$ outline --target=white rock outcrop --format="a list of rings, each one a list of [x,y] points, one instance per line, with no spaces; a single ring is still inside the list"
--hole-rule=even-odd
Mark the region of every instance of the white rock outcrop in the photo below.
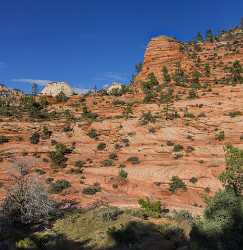
[[[114,82],[112,84],[107,86],[106,88],[106,92],[109,94],[110,94],[114,91],[118,90],[118,91],[122,89],[123,84],[122,83]]]
[[[60,92],[62,92],[68,97],[74,94],[74,92],[70,85],[68,83],[64,82],[50,82],[52,83],[48,83],[41,92],[42,95],[53,96],[53,97],[57,96]]]

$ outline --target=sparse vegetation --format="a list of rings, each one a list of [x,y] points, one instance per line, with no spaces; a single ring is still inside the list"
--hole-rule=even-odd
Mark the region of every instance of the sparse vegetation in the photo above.
[[[185,148],[183,146],[179,144],[175,144],[173,150],[175,152],[179,152],[183,150]]]
[[[159,83],[154,73],[150,73],[148,76],[148,77],[147,81],[143,83],[143,91],[145,95],[144,99],[144,103],[149,103],[154,102],[157,96],[160,89]]]
[[[148,112],[143,113],[140,119],[142,125],[147,125],[149,123],[155,123],[156,121],[156,119],[151,112],[152,111],[148,111]]]
[[[64,179],[60,180],[55,181],[57,182],[51,182],[49,190],[50,194],[51,193],[57,194],[62,192],[64,190],[71,187],[71,183],[68,181]]]
[[[58,142],[55,146],[55,151],[51,151],[49,156],[52,162],[55,166],[64,167],[67,160],[67,159],[66,155],[72,152],[72,150],[68,148],[68,147],[63,144],[59,143]]]
[[[161,206],[161,202],[159,201],[153,201],[148,198],[144,198],[146,199],[139,199],[138,204],[139,202],[140,207],[146,211],[146,212],[153,213],[161,214],[162,210]]]
[[[100,143],[97,145],[97,149],[100,151],[104,150],[106,147],[106,143]]]
[[[215,135],[215,139],[219,141],[223,141],[225,139],[225,135],[224,131],[220,131]]]
[[[125,180],[126,178],[127,180],[128,174],[123,168],[120,168],[119,172],[119,176],[120,178]]]
[[[186,189],[186,184],[177,176],[173,176],[170,181],[169,188],[170,191],[174,193],[179,189],[181,189],[185,191],[187,188]]]
[[[40,140],[40,134],[37,132],[35,132],[31,135],[30,140],[32,144],[38,144]]]
[[[101,192],[101,186],[97,183],[93,185],[85,188],[83,189],[83,193],[87,195],[94,195],[98,192]]]
[[[0,136],[0,144],[8,143],[9,142],[9,138],[5,136],[1,135]]]
[[[99,136],[96,130],[97,129],[92,129],[88,132],[88,136],[93,139],[98,139],[98,135]]]
[[[196,184],[198,182],[198,178],[194,177],[193,176],[190,180],[191,183]]]
[[[134,156],[130,157],[127,159],[127,161],[133,163],[131,164],[136,165],[140,163],[140,161],[138,157]]]
[[[239,116],[243,115],[242,114],[242,112],[240,111],[231,111],[233,112],[229,112],[229,116],[232,118]]]

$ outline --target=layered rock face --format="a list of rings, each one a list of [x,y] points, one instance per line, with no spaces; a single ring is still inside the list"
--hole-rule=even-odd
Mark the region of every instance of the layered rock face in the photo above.
[[[171,76],[175,71],[175,67],[176,63],[180,63],[182,68],[185,72],[191,81],[193,71],[197,71],[201,73],[201,81],[207,83],[214,83],[218,81],[224,83],[226,83],[229,73],[228,68],[232,66],[233,62],[237,60],[243,63],[243,31],[240,29],[235,29],[220,36],[213,42],[200,42],[196,43],[192,42],[185,43],[176,41],[175,39],[164,36],[153,38],[149,43],[145,52],[144,60],[142,70],[135,78],[134,85],[136,87],[140,86],[141,82],[146,80],[149,74],[153,72],[161,84],[162,79],[163,81],[162,70],[163,66],[166,66]],[[208,64],[210,71],[210,75],[205,74],[205,65]]]
[[[180,43],[173,39],[168,37],[162,36],[154,38],[149,42],[147,49],[145,50],[144,63],[142,70],[136,79],[136,82],[142,81],[146,79],[149,73],[154,73],[158,79],[158,80],[162,80],[162,78],[161,71],[163,66],[167,66],[173,67],[173,66],[177,61],[181,61],[183,58],[183,54],[180,50]]]

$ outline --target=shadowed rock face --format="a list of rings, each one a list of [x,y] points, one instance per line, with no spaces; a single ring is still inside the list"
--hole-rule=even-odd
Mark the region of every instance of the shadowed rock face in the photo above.
[[[73,90],[68,83],[64,82],[51,82],[53,83],[49,83],[41,92],[41,94],[55,97],[56,96],[61,92],[63,92],[66,96],[70,97],[69,96],[73,95],[74,91]]]

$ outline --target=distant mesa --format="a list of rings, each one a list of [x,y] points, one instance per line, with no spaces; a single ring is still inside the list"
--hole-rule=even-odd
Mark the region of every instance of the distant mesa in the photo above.
[[[20,96],[24,95],[23,91],[22,91],[18,89],[11,89],[7,88],[4,84],[0,83],[0,96]]]
[[[41,92],[42,95],[52,96],[54,97],[61,93],[62,92],[68,97],[72,96],[74,93],[74,91],[70,85],[66,82],[51,82],[47,84]]]

